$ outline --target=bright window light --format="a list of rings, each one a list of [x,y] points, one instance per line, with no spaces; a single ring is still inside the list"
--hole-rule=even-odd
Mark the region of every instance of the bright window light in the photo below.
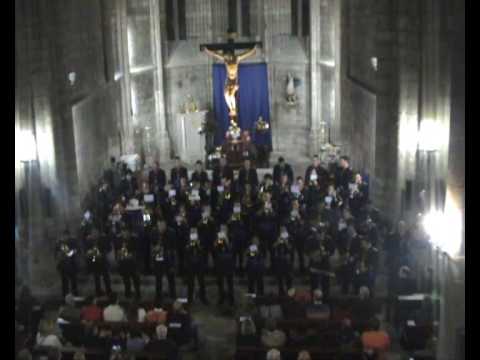
[[[36,144],[34,134],[30,131],[24,130],[19,132],[16,138],[16,157],[22,162],[26,162],[31,161],[36,159]]]
[[[419,142],[419,149],[426,151],[432,151],[439,150],[444,140],[445,133],[442,125],[437,121],[429,119],[423,119],[420,125]]]
[[[462,237],[462,228],[463,226],[461,212],[455,205],[448,191],[445,207],[445,211],[434,211],[427,214],[424,219],[424,226],[426,231],[429,235],[432,243],[440,248],[452,257],[456,257],[460,252]]]

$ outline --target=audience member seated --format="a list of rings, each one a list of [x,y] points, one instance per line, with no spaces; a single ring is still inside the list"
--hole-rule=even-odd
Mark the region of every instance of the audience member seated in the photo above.
[[[370,291],[367,286],[362,286],[359,290],[359,300],[355,302],[352,306],[352,319],[354,324],[360,324],[368,322],[371,318],[375,316],[376,311],[375,306],[370,297]]]
[[[49,350],[47,356],[47,360],[61,360],[62,356],[61,352],[58,348],[54,348]]]
[[[316,289],[314,292],[312,304],[308,305],[306,309],[306,315],[307,319],[324,320],[330,320],[330,309],[329,305],[323,303],[322,298],[323,300],[323,293],[320,289]]]
[[[59,338],[55,333],[55,326],[53,322],[44,319],[40,321],[38,332],[36,338],[36,345],[40,346],[60,348],[63,346]]]
[[[27,349],[22,349],[17,355],[17,360],[32,360],[32,356],[31,352]]]
[[[285,333],[277,328],[277,322],[273,319],[267,319],[265,327],[262,332],[261,341],[262,345],[269,349],[274,348],[283,347],[285,344],[287,339]]]
[[[161,304],[158,300],[157,303],[153,306],[151,308],[147,313],[145,319],[146,322],[150,323],[161,324],[165,324],[167,319],[167,313],[166,311],[162,309]]]
[[[153,353],[161,353],[166,354],[168,359],[174,360],[178,358],[178,348],[176,344],[171,340],[167,339],[168,332],[168,328],[164,325],[158,325],[156,328],[156,337],[148,342],[145,346],[145,351]]]
[[[266,360],[281,360],[281,354],[279,350],[275,349],[272,349],[268,351],[266,356]]]
[[[287,298],[283,301],[282,306],[282,311],[286,319],[290,319],[303,318],[305,317],[305,307],[303,303],[297,298],[297,294],[296,289],[292,288],[288,290],[288,294]]]
[[[110,347],[113,348],[120,348],[123,350],[127,349],[126,348],[126,337],[124,332],[118,329],[113,329],[112,331],[112,335],[110,341]]]
[[[257,335],[256,326],[251,318],[247,317],[244,321],[241,322],[240,327],[240,333],[237,339],[237,346],[241,346],[256,347],[260,345],[259,339]]]
[[[309,352],[305,350],[300,352],[299,352],[297,360],[311,360],[311,357]]]
[[[65,304],[60,310],[59,314],[59,318],[71,323],[79,323],[81,319],[81,311],[80,309],[76,307],[74,296],[72,294],[68,294],[65,298]]]
[[[75,352],[73,356],[73,360],[86,360],[85,354],[82,352],[78,351],[76,352]]]
[[[198,337],[196,325],[192,321],[190,314],[185,310],[181,302],[177,300],[174,303],[172,307],[172,311],[167,313],[167,321],[169,329],[169,338],[175,341],[178,346],[182,346],[188,344],[192,339],[196,348],[198,345]]]
[[[338,334],[338,341],[340,345],[344,348],[352,348],[357,338],[355,332],[352,327],[351,320],[349,319],[344,319],[341,324],[341,326],[340,330]]]
[[[127,315],[126,313],[127,319],[127,321],[132,322],[138,322],[142,323],[145,322],[146,316],[146,310],[135,301],[133,301],[128,308]]]
[[[127,351],[133,351],[137,352],[141,351],[145,348],[146,342],[140,331],[133,329],[128,332],[126,346]]]
[[[110,300],[110,304],[104,309],[103,313],[103,317],[104,321],[109,322],[121,322],[126,321],[126,316],[124,311],[122,307],[119,305],[118,300],[116,294],[112,294]]]
[[[103,309],[97,305],[97,299],[93,297],[89,297],[87,300],[88,305],[84,307],[81,311],[81,315],[80,316],[82,321],[95,322],[101,321],[103,318]]]
[[[384,331],[380,330],[380,321],[376,318],[372,318],[369,323],[368,328],[361,336],[362,345],[365,353],[371,356],[371,355],[375,354],[378,356],[378,360],[382,360],[385,359],[385,353],[389,350],[390,344],[390,338],[388,334]]]

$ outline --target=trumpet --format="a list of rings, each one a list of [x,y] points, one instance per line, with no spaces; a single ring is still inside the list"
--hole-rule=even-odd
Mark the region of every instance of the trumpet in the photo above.
[[[60,247],[60,251],[63,259],[66,259],[72,257],[75,252],[73,249],[71,249],[67,243],[63,242]]]
[[[154,260],[159,261],[160,261],[161,258],[163,258],[163,254],[164,254],[162,246],[159,244],[158,244],[154,246],[152,250],[152,256]]]
[[[96,262],[97,258],[100,258],[101,256],[100,250],[99,249],[97,245],[95,245],[95,246],[88,250],[86,255],[88,260],[93,263]]]
[[[127,260],[131,258],[132,256],[132,255],[129,251],[126,245],[124,244],[120,250],[119,255],[120,260]]]

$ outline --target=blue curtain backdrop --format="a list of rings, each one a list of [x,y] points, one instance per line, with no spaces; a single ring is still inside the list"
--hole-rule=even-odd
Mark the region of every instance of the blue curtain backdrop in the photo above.
[[[270,124],[268,81],[267,67],[265,63],[256,63],[254,64],[240,64],[239,69],[239,90],[237,93],[237,108],[239,112],[239,125],[242,130],[250,130],[253,142],[258,145],[271,145],[271,131],[263,134],[255,133],[254,126],[259,117],[262,116],[264,121]],[[225,134],[229,127],[228,109],[224,97],[224,89],[226,74],[225,64],[213,64],[213,101],[214,111],[217,123],[217,131],[215,137],[215,146],[222,145],[225,139]]]

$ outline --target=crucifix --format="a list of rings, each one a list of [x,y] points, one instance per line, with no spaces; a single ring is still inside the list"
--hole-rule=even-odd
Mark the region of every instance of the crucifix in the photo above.
[[[200,44],[200,50],[224,63],[226,67],[227,75],[224,88],[224,95],[227,106],[229,109],[229,116],[232,129],[238,129],[237,121],[236,121],[238,113],[236,102],[236,94],[239,88],[238,79],[238,67],[240,62],[255,54],[257,46],[262,46],[262,42],[243,42],[235,43],[234,40],[237,34],[230,29],[227,34],[228,40],[226,43],[210,44]],[[242,49],[250,49],[242,53],[236,55],[235,50],[240,50]]]

